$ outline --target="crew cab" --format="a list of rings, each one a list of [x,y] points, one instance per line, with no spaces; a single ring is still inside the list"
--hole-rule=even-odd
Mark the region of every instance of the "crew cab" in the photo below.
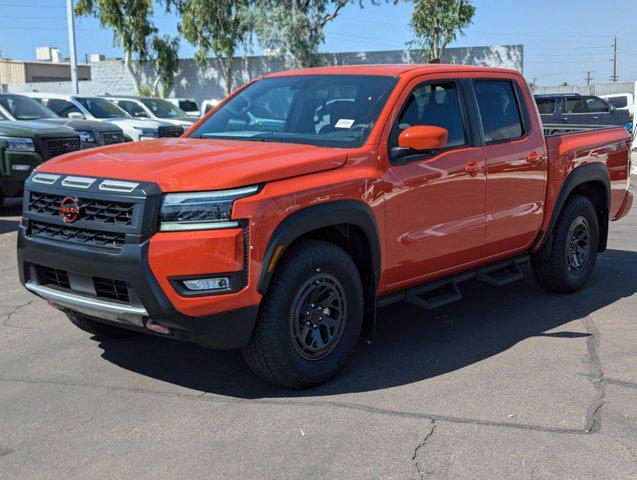
[[[403,300],[428,310],[461,298],[460,284],[470,278],[497,286],[522,277],[520,265],[529,259],[537,282],[549,292],[570,292],[580,289],[590,277],[598,254],[606,248],[609,222],[624,217],[633,204],[629,184],[628,132],[622,127],[545,136],[535,102],[520,72],[502,69],[435,64],[330,67],[269,74],[242,87],[199,121],[182,138],[118,145],[69,154],[42,165],[28,180],[18,240],[19,275],[26,288],[64,312],[75,325],[99,338],[122,337],[142,332],[223,349],[240,348],[249,366],[264,379],[293,389],[322,383],[337,373],[353,353],[361,332],[372,332],[378,307]]]

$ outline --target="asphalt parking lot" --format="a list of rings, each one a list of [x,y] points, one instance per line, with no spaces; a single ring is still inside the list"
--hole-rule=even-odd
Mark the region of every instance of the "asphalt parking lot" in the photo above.
[[[19,287],[15,262],[15,240],[19,209],[14,201],[0,215],[0,479],[90,479],[263,478],[282,479],[321,478],[450,478],[621,479],[636,478],[637,410],[637,209],[626,219],[612,225],[608,252],[601,255],[589,285],[579,293],[565,296],[550,295],[539,289],[528,274],[526,279],[499,289],[476,283],[465,285],[465,300],[431,313],[404,304],[382,309],[376,336],[360,342],[352,363],[332,382],[306,392],[289,392],[259,381],[245,366],[239,353],[206,350],[192,345],[143,336],[117,341],[97,341],[71,325],[65,317]]]

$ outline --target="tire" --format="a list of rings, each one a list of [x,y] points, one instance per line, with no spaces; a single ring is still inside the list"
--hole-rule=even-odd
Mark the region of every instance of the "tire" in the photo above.
[[[569,293],[577,291],[585,285],[591,274],[597,258],[599,242],[599,229],[598,218],[594,207],[588,198],[578,195],[573,195],[568,199],[563,209],[560,213],[549,244],[531,257],[531,263],[535,279],[538,284],[549,292],[562,293]],[[574,254],[571,248],[576,249]],[[546,249],[550,249],[548,255]]]
[[[354,261],[342,248],[328,242],[317,240],[302,240],[292,246],[282,259],[273,276],[268,290],[261,303],[260,310],[252,337],[248,345],[242,349],[243,356],[250,367],[257,375],[271,383],[293,389],[305,388],[319,384],[331,378],[343,368],[357,343],[362,327],[364,297],[361,279]]]
[[[67,316],[72,323],[79,328],[84,331],[94,335],[100,339],[116,339],[127,338],[138,334],[138,332],[133,331],[98,322],[81,315],[72,313],[67,313]]]

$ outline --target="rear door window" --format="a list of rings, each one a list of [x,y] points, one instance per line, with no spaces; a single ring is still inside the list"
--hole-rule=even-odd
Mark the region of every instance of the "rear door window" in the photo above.
[[[568,97],[564,98],[562,109],[563,113],[573,114],[584,113],[589,113],[588,105],[584,98],[585,97]]]
[[[398,122],[398,127],[392,134],[392,145],[397,145],[398,134],[411,126],[436,126],[446,129],[449,134],[445,147],[457,147],[467,144],[467,139],[460,99],[455,83],[451,82],[442,82],[438,83],[429,83],[416,87],[408,97]]]
[[[522,137],[525,132],[515,90],[511,81],[501,80],[488,81],[476,80],[473,84],[484,134],[484,139],[487,144],[512,140]]]
[[[550,115],[554,114],[555,110],[556,98],[536,98],[536,103],[540,114],[548,114]]]

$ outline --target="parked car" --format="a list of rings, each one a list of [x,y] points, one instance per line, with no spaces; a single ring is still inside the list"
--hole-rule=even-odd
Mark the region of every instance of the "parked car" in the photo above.
[[[197,119],[188,115],[183,111],[171,103],[163,99],[148,97],[120,96],[107,96],[106,98],[124,110],[133,117],[138,118],[148,118],[168,122],[174,125],[178,125],[186,129],[190,127]]]
[[[581,288],[591,275],[598,253],[606,248],[609,221],[620,219],[630,211],[628,132],[622,127],[545,137],[533,98],[521,74],[510,70],[458,65],[433,64],[332,67],[269,74],[230,96],[207,119],[182,138],[121,145],[72,154],[44,164],[30,177],[18,242],[19,269],[24,286],[64,312],[75,325],[101,339],[143,332],[217,348],[241,348],[248,365],[267,381],[300,389],[328,380],[344,366],[362,332],[373,329],[376,307],[403,300],[428,310],[461,298],[460,283],[471,278],[496,286],[522,278],[521,263],[530,259],[537,283],[550,292],[572,292]],[[43,205],[42,198],[56,199]]]
[[[72,129],[64,126],[41,122],[18,122],[10,121],[0,110],[0,208],[6,198],[22,196],[25,181],[32,171],[43,162],[58,155],[81,149],[79,135]]]
[[[575,94],[543,94],[534,96],[541,116],[543,124],[558,125],[618,125],[623,126],[630,131],[631,125],[630,115],[627,111],[619,110],[612,106],[604,100],[596,96]]]
[[[162,137],[177,137],[182,135],[184,131],[183,127],[176,126],[167,122],[133,118],[123,110],[107,100],[99,97],[33,92],[27,92],[26,95],[38,101],[62,117],[74,119],[86,119],[100,121],[115,125],[123,130],[126,141],[150,140]]]
[[[196,118],[200,117],[200,111],[195,101],[191,99],[187,98],[166,98],[165,100],[171,103],[176,106],[182,110],[188,115]]]
[[[630,93],[622,93],[620,94],[615,94],[603,95],[599,96],[607,102],[612,106],[619,110],[626,110],[632,115],[637,115],[637,104],[635,101],[635,96]]]
[[[90,120],[62,118],[52,111],[31,98],[21,95],[5,93],[0,93],[0,112],[8,119],[12,121],[38,121],[70,127],[78,133],[81,141],[81,148],[91,148],[124,142],[124,137],[122,129],[112,124]]]

